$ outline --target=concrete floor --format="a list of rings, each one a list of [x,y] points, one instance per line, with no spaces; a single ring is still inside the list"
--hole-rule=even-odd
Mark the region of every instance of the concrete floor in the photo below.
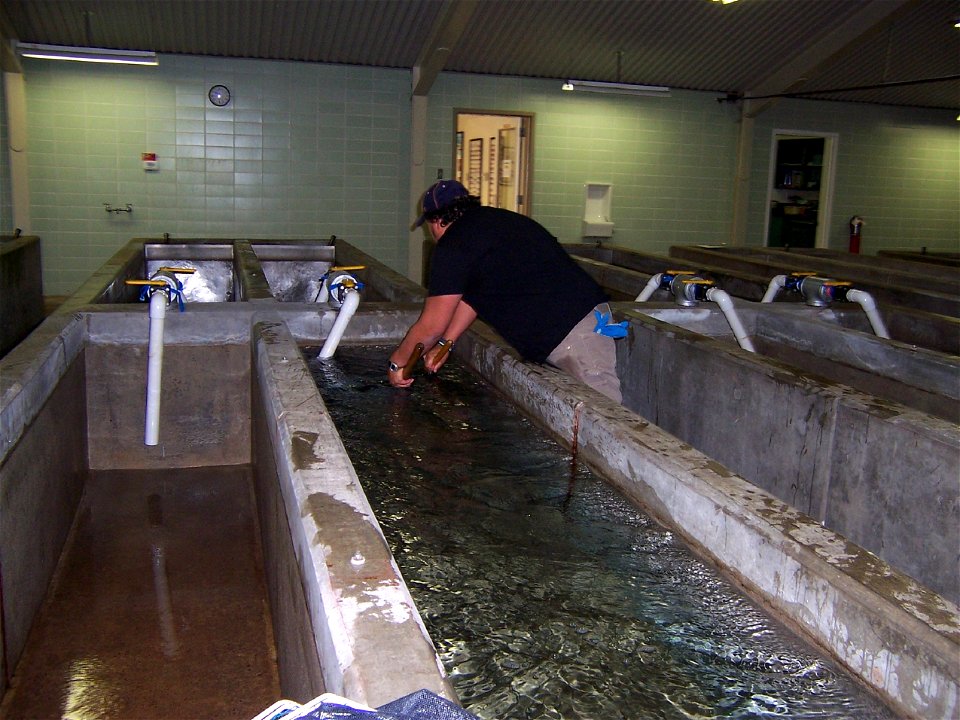
[[[205,717],[232,720],[253,717],[280,697],[269,608],[266,598],[249,467],[237,466],[169,471],[108,471],[92,473],[66,551],[0,714],[6,720],[77,717],[89,720]]]

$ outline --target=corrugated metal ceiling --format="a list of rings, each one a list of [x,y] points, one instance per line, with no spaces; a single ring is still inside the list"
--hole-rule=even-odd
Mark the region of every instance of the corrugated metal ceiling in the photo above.
[[[338,63],[410,69],[440,49],[447,71],[563,79],[568,78],[631,82],[736,94],[774,94],[789,91],[815,91],[880,85],[885,87],[816,95],[827,99],[960,109],[960,30],[952,26],[960,17],[960,4],[955,0],[745,0],[726,5],[708,0],[4,0],[0,13],[4,34],[18,41],[155,51],[166,53]],[[471,13],[464,33],[447,32],[445,22],[454,13]],[[950,81],[917,82],[948,76]]]

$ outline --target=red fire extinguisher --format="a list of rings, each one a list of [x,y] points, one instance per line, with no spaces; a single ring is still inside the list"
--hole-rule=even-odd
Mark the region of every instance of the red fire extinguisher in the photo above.
[[[849,239],[849,252],[857,255],[860,251],[861,232],[865,221],[859,216],[852,216],[849,222],[849,228],[850,232]]]

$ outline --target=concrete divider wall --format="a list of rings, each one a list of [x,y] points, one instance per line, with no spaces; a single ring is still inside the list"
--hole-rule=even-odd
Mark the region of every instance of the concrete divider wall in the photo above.
[[[424,688],[455,701],[456,697],[444,673],[442,666],[332,421],[289,330],[277,315],[265,316],[255,325],[253,338],[258,390],[277,472],[280,492],[315,642],[326,690],[374,707]]]
[[[737,301],[736,312],[751,338],[758,355],[779,360],[803,372],[812,374],[836,383],[846,384],[862,392],[899,403],[953,422],[960,420],[960,357],[878,337],[868,328],[847,328],[850,315],[866,316],[860,307],[847,303],[828,308],[817,308],[794,304],[760,304]],[[633,310],[708,337],[722,339],[732,348],[736,343],[730,324],[716,304],[706,302],[688,309],[665,303],[644,303],[621,306],[627,311]]]
[[[864,392],[898,402],[955,423],[960,421],[960,357],[950,354],[877,337],[866,327],[863,332],[845,331],[842,324],[849,315],[865,315],[859,307],[849,305],[820,309],[803,306],[740,305],[739,312],[752,329],[751,334],[760,353],[852,386]]]
[[[81,319],[65,318],[58,322],[49,322],[0,361],[0,582],[2,602],[0,628],[0,695],[5,690],[26,645],[27,635],[42,604],[76,514],[86,477],[86,421],[83,343],[84,329]]]
[[[631,333],[618,344],[625,357],[621,365],[621,386],[625,406],[812,517],[820,515],[829,483],[829,445],[838,397],[813,380],[737,352],[734,346],[640,314],[630,314]]]
[[[829,527],[836,529],[956,603],[960,594],[960,468],[960,443],[957,426],[914,412],[852,393],[846,393],[837,407],[830,463],[830,480],[822,520]]]
[[[122,247],[107,261],[89,276],[87,280],[69,297],[57,307],[55,314],[70,314],[82,309],[88,304],[96,302],[107,302],[111,303],[132,302],[137,298],[139,290],[125,285],[125,279],[144,278],[146,271],[146,261],[143,251],[143,241],[134,239]]]
[[[159,443],[153,447],[144,445],[149,318],[143,303],[125,311],[108,305],[90,309],[88,317],[87,376],[86,380],[89,427],[89,469],[177,468],[250,463],[250,409],[249,310],[233,310],[234,303],[194,304],[183,314],[170,307],[165,320],[160,399]]]
[[[252,393],[253,473],[267,591],[270,603],[272,624],[276,647],[277,666],[282,696],[303,703],[326,692],[316,636],[323,628],[314,626],[306,602],[300,562],[295,546],[281,488],[281,474],[271,435],[271,426],[277,421],[265,411],[258,374],[254,371]],[[285,457],[280,453],[280,463]]]
[[[960,433],[955,425],[799,371],[777,361],[758,357],[730,345],[629,310],[631,334],[621,342],[624,405],[777,497],[842,533],[954,602],[960,598],[960,508],[957,501],[957,479],[960,475]]]
[[[273,301],[274,297],[268,282],[260,259],[249,242],[237,241],[233,244],[234,280],[234,297],[239,300],[253,302],[266,300]]]

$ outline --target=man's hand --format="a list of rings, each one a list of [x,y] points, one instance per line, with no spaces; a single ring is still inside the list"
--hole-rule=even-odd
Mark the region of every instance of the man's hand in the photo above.
[[[428,373],[437,373],[447,360],[450,351],[453,347],[453,341],[442,338],[424,357],[424,362],[425,368]]]
[[[403,375],[403,367],[397,366],[395,371],[392,364],[388,370],[388,380],[391,386],[401,388],[409,387],[414,381],[412,377],[406,379]]]

